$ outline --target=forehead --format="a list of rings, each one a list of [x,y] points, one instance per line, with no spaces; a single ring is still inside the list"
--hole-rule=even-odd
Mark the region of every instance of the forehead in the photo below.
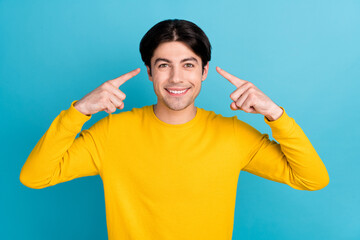
[[[174,41],[170,42],[165,42],[160,44],[155,50],[152,57],[151,62],[158,58],[165,58],[175,62],[177,61],[179,62],[183,59],[192,57],[196,58],[199,62],[201,61],[200,57],[195,54],[192,49],[185,44],[185,43],[177,41]]]

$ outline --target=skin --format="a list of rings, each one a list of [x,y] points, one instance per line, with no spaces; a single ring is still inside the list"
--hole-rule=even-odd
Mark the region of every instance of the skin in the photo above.
[[[200,92],[202,82],[206,79],[209,67],[209,63],[206,64],[203,71],[201,58],[194,53],[187,45],[181,42],[172,41],[160,44],[155,50],[151,62],[151,76],[149,66],[147,66],[147,71],[149,79],[153,83],[154,91],[157,96],[158,101],[154,106],[154,114],[162,121],[169,124],[182,124],[187,122],[194,118],[196,114],[196,108],[194,104],[196,98]],[[236,90],[229,95],[233,101],[229,107],[233,110],[240,110],[250,113],[262,114],[270,121],[275,121],[283,114],[283,110],[253,84],[251,82],[243,80],[232,75],[219,67],[216,67],[217,72],[235,86]],[[124,83],[135,76],[140,72],[140,67],[117,78],[107,81],[75,103],[74,106],[79,112],[89,116],[100,111],[105,111],[110,114],[116,111],[116,109],[123,109],[126,96],[119,88]],[[167,90],[181,90],[188,89],[185,95],[179,96],[172,96]]]
[[[156,105],[154,105],[154,114],[162,121],[171,124],[180,124],[188,122],[196,116],[196,108],[194,105],[195,99],[201,91],[201,83],[206,79],[208,71],[209,63],[204,67],[204,71],[202,73],[202,63],[201,58],[194,53],[187,45],[181,42],[172,41],[160,44],[155,50],[151,59],[151,76],[149,65],[147,69],[149,80],[153,82],[154,90],[158,100]],[[185,95],[181,96],[172,96],[167,90],[183,90],[188,89]]]
[[[81,99],[74,104],[74,108],[85,115],[89,116],[96,113],[100,111],[105,111],[110,114],[116,111],[116,108],[121,109],[125,108],[123,102],[126,97],[126,95],[118,88],[127,81],[135,76],[140,72],[140,67],[121,76],[111,80],[105,82],[91,92],[87,94]]]
[[[218,67],[216,67],[217,72],[225,78],[237,88],[234,92],[230,94],[230,97],[233,101],[229,107],[233,110],[242,110],[248,113],[255,113],[264,115],[269,121],[274,121],[281,117],[283,110],[277,105],[267,96],[261,91],[252,83],[248,81],[243,80],[234,76],[222,69]]]
[[[209,63],[207,63],[202,74],[201,63],[201,58],[194,53],[187,45],[181,42],[172,41],[160,44],[154,52],[154,56],[151,59],[151,63],[152,75],[150,75],[150,68],[147,67],[149,80],[153,82],[155,94],[157,94],[158,102],[154,107],[154,112],[159,119],[170,124],[179,124],[188,122],[196,116],[196,108],[194,105],[195,99],[198,95],[201,89],[201,84],[206,78],[208,73]],[[258,113],[264,115],[270,121],[276,120],[282,115],[283,110],[253,84],[250,82],[240,79],[217,67],[216,69],[219,74],[225,78],[237,88],[230,96],[233,101],[230,106],[232,110],[242,110],[249,113]],[[172,96],[167,92],[166,88],[176,88],[183,89],[191,87],[184,96]],[[197,61],[184,61],[182,60],[194,57]],[[155,61],[158,59],[163,59],[165,60]]]

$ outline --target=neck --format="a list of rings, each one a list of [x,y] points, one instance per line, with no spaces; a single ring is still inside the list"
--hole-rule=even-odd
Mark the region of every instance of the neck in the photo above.
[[[185,109],[177,111],[170,109],[162,104],[158,102],[157,104],[153,106],[153,108],[154,112],[157,117],[157,118],[166,123],[171,124],[183,124],[188,122],[193,119],[196,115],[197,109],[194,105],[194,103],[185,108]]]

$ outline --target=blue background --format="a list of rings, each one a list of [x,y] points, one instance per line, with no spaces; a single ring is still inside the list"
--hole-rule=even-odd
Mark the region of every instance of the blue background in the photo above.
[[[20,184],[19,177],[21,168],[33,148],[48,128],[53,120],[61,111],[69,108],[72,101],[81,98],[104,82],[141,66],[140,74],[123,85],[120,89],[127,95],[124,111],[156,103],[156,97],[141,60],[138,48],[141,38],[150,27],[163,19],[178,18],[193,21],[205,31],[213,47],[213,51],[209,74],[196,101],[197,106],[227,116],[236,115],[262,132],[272,133],[261,115],[230,110],[230,94],[236,88],[214,70],[217,65],[238,77],[252,82],[293,117],[307,135],[328,169],[331,181],[325,189],[312,192],[295,190],[286,185],[273,182],[242,171],[239,178],[234,223],[233,239],[360,239],[360,195],[359,158],[356,149],[360,148],[358,123],[360,119],[358,94],[360,85],[360,1],[288,1],[199,1],[90,1],[0,0],[0,52],[1,162],[0,239],[107,239],[105,209],[102,182],[100,176],[84,177],[39,190],[30,189]],[[100,111],[84,124],[84,130],[108,114]]]

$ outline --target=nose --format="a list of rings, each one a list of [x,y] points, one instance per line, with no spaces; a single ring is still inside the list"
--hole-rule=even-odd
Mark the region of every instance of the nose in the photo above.
[[[182,74],[180,70],[177,66],[175,66],[171,69],[171,73],[169,81],[174,83],[181,82],[182,80]]]

